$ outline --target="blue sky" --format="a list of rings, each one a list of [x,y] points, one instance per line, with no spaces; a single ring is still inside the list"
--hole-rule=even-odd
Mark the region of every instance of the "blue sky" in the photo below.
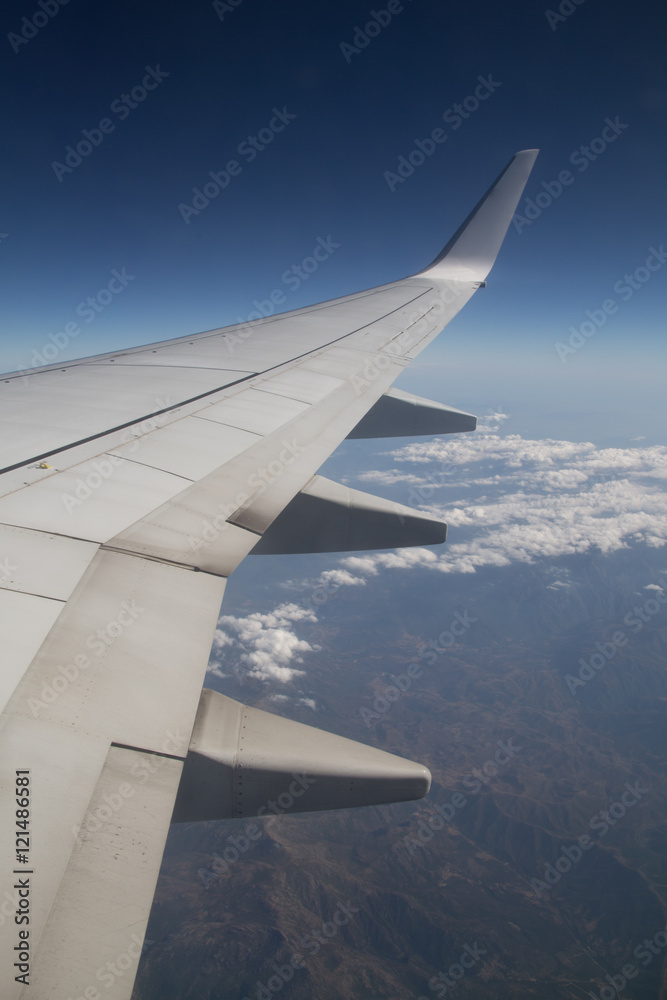
[[[542,149],[524,196],[543,206],[530,222],[512,226],[486,291],[479,293],[402,385],[467,408],[505,406],[543,433],[560,413],[559,433],[587,434],[586,425],[567,414],[590,414],[590,432],[600,439],[658,431],[663,418],[665,268],[659,267],[628,296],[613,290],[667,240],[664,205],[667,86],[655,5],[560,4],[567,15],[535,3],[444,5],[415,0],[384,6],[354,2],[320,5],[243,0],[239,3],[63,5],[49,18],[37,4],[5,4],[2,74],[12,98],[5,106],[0,262],[3,271],[0,358],[4,370],[29,365],[49,340],[77,321],[81,330],[58,355],[62,360],[236,322],[277,288],[284,292],[283,310],[350,292],[409,274],[431,260],[516,149],[538,146]],[[561,361],[554,347],[611,298],[618,307],[583,347]],[[234,158],[239,166],[227,185],[197,216],[179,209]],[[299,283],[284,284],[283,274],[311,254],[318,237],[340,244],[318,270]],[[81,322],[80,303],[106,289],[114,269],[132,277],[91,322]],[[401,184],[386,177],[439,127],[447,136]],[[78,164],[66,151],[92,135],[97,142]],[[571,179],[556,198],[559,174],[566,169]],[[251,151],[250,135],[272,139]],[[468,100],[482,80],[483,101]]]

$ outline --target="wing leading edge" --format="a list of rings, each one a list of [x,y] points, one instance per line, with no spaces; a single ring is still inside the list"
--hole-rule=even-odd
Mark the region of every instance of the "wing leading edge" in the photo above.
[[[0,557],[6,556],[0,584],[0,609],[7,624],[5,668],[0,679],[0,852],[15,865],[5,880],[0,909],[0,963],[11,979],[6,996],[58,1000],[81,996],[129,1000],[170,818],[186,819],[262,812],[256,804],[285,790],[285,781],[313,766],[313,795],[299,797],[301,810],[420,798],[429,788],[425,767],[240,705],[202,687],[226,578],[255,546],[261,552],[331,550],[378,545],[426,544],[443,540],[446,526],[419,511],[393,510],[383,501],[317,477],[317,469],[345,437],[460,431],[474,428],[474,417],[391,389],[393,381],[472,296],[494,262],[537,152],[517,153],[433,264],[409,278],[311,307],[233,327],[4,377],[0,408]],[[17,828],[17,779],[29,777],[29,823]]]

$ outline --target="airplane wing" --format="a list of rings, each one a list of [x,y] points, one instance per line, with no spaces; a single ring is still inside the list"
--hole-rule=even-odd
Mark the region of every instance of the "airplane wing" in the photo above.
[[[426,794],[431,776],[422,765],[242,705],[202,687],[226,580],[247,553],[334,551],[443,542],[447,526],[432,516],[341,486],[315,474],[323,462],[346,437],[433,434],[474,428],[474,417],[390,388],[396,378],[485,282],[537,154],[518,152],[434,263],[416,275],[380,287],[254,322],[2,377],[0,399],[0,591],[4,644],[0,689],[0,871],[0,962],[3,997],[36,1000],[129,1000],[170,821],[259,815],[277,793],[290,797],[292,811],[406,800]]]

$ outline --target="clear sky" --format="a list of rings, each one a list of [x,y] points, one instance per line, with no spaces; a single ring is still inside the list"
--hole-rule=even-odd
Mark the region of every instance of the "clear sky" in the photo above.
[[[659,252],[667,237],[665,202],[667,93],[662,10],[657,3],[527,2],[444,4],[424,0],[278,4],[264,0],[178,4],[121,0],[113,5],[9,0],[3,8],[2,70],[4,86],[0,265],[3,274],[0,355],[3,370],[31,366],[56,339],[60,360],[213,328],[243,319],[277,289],[282,311],[405,276],[429,263],[517,148],[540,147],[540,155],[486,291],[479,293],[403,385],[468,408],[505,406],[541,422],[544,412],[589,412],[596,435],[657,432],[664,423],[664,301],[667,271]],[[586,310],[605,322],[577,350],[560,358],[555,348],[590,319]],[[320,238],[331,253],[312,275],[295,271]],[[587,430],[572,420],[556,430],[581,435]]]

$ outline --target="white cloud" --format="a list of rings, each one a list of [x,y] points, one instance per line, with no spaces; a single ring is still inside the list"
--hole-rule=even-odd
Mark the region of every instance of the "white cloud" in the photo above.
[[[501,567],[598,549],[605,554],[638,544],[659,547],[667,543],[667,446],[596,449],[591,442],[525,439],[516,434],[501,436],[497,430],[507,415],[492,414],[476,434],[411,443],[389,453],[394,466],[388,473],[368,472],[357,478],[404,488],[407,496],[394,498],[442,517],[451,527],[448,544],[435,548],[410,548],[345,556],[313,581],[290,581],[311,607],[285,602],[268,613],[255,613],[245,617],[221,616],[215,637],[210,672],[222,678],[235,674],[283,684],[304,675],[302,654],[318,649],[296,633],[300,623],[318,621],[312,608],[323,604],[341,587],[364,585],[383,570],[421,568],[446,573],[472,573],[485,566]],[[550,585],[553,589],[570,586],[567,571],[561,567]],[[301,702],[315,710],[313,699],[301,698]],[[451,499],[451,487],[457,490],[456,499]]]
[[[207,668],[207,672],[221,679],[228,679],[230,675],[226,673],[218,667],[214,665],[209,664],[209,667]]]
[[[219,664],[215,662],[218,651],[225,649],[225,660],[229,660],[238,650],[238,661],[233,670],[237,676],[247,676],[262,680],[276,680],[284,684],[305,673],[294,665],[302,663],[301,653],[314,651],[314,647],[304,639],[299,639],[293,630],[293,624],[304,621],[315,622],[317,618],[312,611],[293,603],[284,603],[268,613],[254,613],[244,618],[227,615],[220,616],[213,644],[212,662],[209,666],[209,672],[222,677]]]
[[[488,420],[480,434],[412,443],[387,453],[393,462],[391,481],[394,488],[401,482],[396,471],[405,466],[406,502],[444,518],[450,526],[450,540],[442,550],[405,549],[388,556],[384,553],[342,559],[341,566],[368,576],[382,568],[406,568],[421,566],[448,573],[471,572],[484,566],[500,566],[587,551],[595,547],[606,554],[639,543],[659,548],[667,542],[667,495],[662,484],[667,478],[667,449],[663,446],[597,449],[592,443],[554,440],[529,440],[515,434],[502,437]],[[424,466],[420,484],[415,483],[414,469]],[[458,499],[448,501],[452,488],[457,490]],[[461,471],[468,474],[462,482]]]
[[[382,486],[400,483],[403,485],[407,482],[418,485],[423,481],[421,476],[415,475],[409,475],[404,471],[396,469],[391,469],[387,470],[376,470],[363,473],[354,477],[354,479]],[[350,477],[343,477],[342,481],[347,482],[352,478]]]
[[[355,576],[347,570],[343,569],[334,569],[325,571],[321,573],[316,586],[321,586],[325,584],[335,587],[344,586],[365,585],[366,581],[364,578]]]
[[[345,566],[350,570],[355,570],[367,575],[376,575],[378,571],[376,568],[375,556],[371,555],[353,556],[342,559],[341,564]]]
[[[234,639],[228,635],[221,629],[217,629],[214,635],[213,646],[214,649],[221,649],[228,645],[233,645]]]

